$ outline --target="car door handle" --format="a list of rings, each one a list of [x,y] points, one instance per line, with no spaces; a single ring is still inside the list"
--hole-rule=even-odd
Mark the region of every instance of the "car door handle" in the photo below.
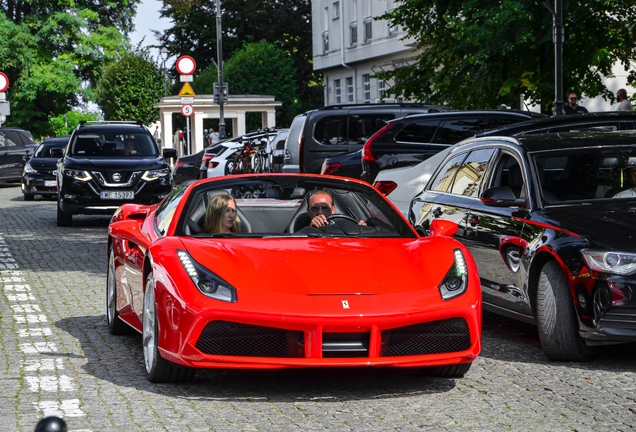
[[[439,218],[443,213],[441,207],[436,207],[438,208],[434,209],[432,213],[435,218]]]

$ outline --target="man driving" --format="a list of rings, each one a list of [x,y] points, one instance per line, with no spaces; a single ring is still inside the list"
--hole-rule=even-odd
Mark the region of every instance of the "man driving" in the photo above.
[[[325,190],[317,190],[309,192],[307,211],[310,221],[310,226],[316,228],[322,227],[330,224],[326,217],[336,213],[336,208],[331,193]],[[365,221],[361,220],[357,223],[360,225],[367,225]]]

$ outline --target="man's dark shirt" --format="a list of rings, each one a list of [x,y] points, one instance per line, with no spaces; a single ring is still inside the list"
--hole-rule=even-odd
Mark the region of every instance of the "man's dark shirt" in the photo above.
[[[588,111],[585,107],[579,106],[577,104],[577,107],[573,109],[568,105],[564,105],[563,109],[565,114],[567,115],[588,113]]]

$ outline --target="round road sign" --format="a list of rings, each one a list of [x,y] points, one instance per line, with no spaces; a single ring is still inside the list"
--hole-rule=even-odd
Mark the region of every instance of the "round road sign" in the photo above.
[[[186,55],[187,56],[180,56],[176,62],[176,67],[178,72],[182,75],[191,75],[196,69],[196,64],[195,60],[191,57]]]
[[[192,116],[194,112],[194,109],[192,105],[189,104],[185,104],[181,106],[181,113],[183,116],[188,117]]]
[[[0,72],[0,92],[4,92],[8,87],[9,83],[9,79],[8,79],[7,75],[2,72]]]

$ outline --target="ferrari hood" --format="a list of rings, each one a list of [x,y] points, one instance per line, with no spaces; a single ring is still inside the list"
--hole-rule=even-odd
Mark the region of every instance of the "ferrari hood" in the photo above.
[[[192,258],[240,290],[262,291],[295,294],[318,295],[340,295],[349,294],[372,295],[411,291],[437,286],[443,279],[454,261],[453,251],[448,242],[441,238],[419,239],[315,239],[298,238],[278,239],[184,239],[183,243]]]

